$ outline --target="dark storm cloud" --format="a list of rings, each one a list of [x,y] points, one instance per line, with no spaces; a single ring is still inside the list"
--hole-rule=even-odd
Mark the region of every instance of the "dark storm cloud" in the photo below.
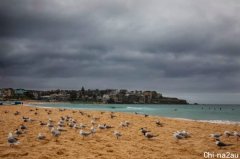
[[[155,0],[145,1],[112,1],[108,0],[102,1],[68,0],[70,1],[55,0],[49,1],[45,0],[39,1],[35,0],[1,0],[0,5],[0,82],[0,87],[55,88],[78,88],[84,85],[90,88],[112,88],[149,89],[156,89],[164,92],[193,93],[221,92],[230,93],[239,93],[240,82],[236,79],[240,78],[240,30],[239,32],[240,22],[238,14],[240,7],[236,1],[226,2],[222,0],[217,2],[184,0],[180,1],[159,1]]]

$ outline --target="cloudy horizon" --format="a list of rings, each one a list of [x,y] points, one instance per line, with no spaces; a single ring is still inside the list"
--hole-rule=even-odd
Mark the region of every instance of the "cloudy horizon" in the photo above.
[[[239,16],[240,4],[236,1],[210,1],[174,0],[170,1],[162,0],[152,0],[148,1],[138,0],[118,0],[114,1],[106,0],[101,1],[71,0],[67,1],[61,0],[24,0],[20,1],[14,0],[1,0],[0,6],[0,87],[6,87],[36,89],[79,89],[83,86],[90,89],[104,89],[109,88],[135,90],[156,90],[166,96],[174,96],[185,99],[191,102],[227,104],[240,104],[240,80],[240,20]]]

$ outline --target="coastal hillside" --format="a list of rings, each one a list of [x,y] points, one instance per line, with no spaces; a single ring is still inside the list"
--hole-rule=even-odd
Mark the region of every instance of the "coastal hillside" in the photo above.
[[[30,100],[53,101],[74,101],[86,103],[101,103],[108,104],[106,103],[115,104],[187,104],[188,102],[183,99],[174,98],[170,97],[165,97],[160,93],[156,91],[140,91],[142,90],[129,91],[125,89],[121,89],[119,90],[115,89],[97,90],[99,89],[91,90],[85,90],[83,86],[81,90],[58,90],[60,89],[54,90],[45,91],[35,90],[30,90],[20,89],[6,88],[0,89],[0,100]]]

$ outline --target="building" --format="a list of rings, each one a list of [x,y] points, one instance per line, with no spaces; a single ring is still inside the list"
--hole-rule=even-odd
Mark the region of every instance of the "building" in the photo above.
[[[14,91],[15,95],[19,96],[23,96],[24,94],[24,93],[28,92],[24,89],[20,89],[22,88],[18,89],[15,89]]]
[[[5,98],[12,98],[14,95],[14,90],[11,88],[6,88],[2,89],[2,97]]]

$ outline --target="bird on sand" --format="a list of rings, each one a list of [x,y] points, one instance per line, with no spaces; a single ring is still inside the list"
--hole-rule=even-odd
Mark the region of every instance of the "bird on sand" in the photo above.
[[[18,142],[18,139],[14,136],[13,135],[11,132],[8,134],[8,139],[7,137],[8,143],[11,145],[9,146],[16,145],[17,145],[21,142]]]
[[[231,146],[233,144],[226,144],[219,140],[221,139],[217,138],[216,137],[216,142],[215,142],[217,146],[221,149],[223,147],[227,146]]]
[[[27,128],[25,125],[21,124],[20,127],[21,130],[26,130]]]
[[[92,126],[90,130],[91,130],[92,135],[96,133],[96,128]]]
[[[151,132],[145,128],[140,128],[140,132],[144,135],[146,134],[144,133]]]
[[[159,136],[160,135],[155,135],[150,132],[146,132],[144,135],[145,137],[149,139]]]
[[[173,135],[174,139],[178,142],[179,139],[183,139],[184,137],[178,133],[175,132]]]
[[[237,142],[239,140],[240,136],[240,132],[234,131],[233,134],[237,139]]]
[[[90,135],[91,133],[92,135],[92,132],[88,132],[86,131],[80,130],[79,134],[80,132],[80,134],[83,138],[83,140],[85,136],[86,137]]]
[[[113,133],[113,134],[117,139],[123,135],[119,132],[115,130]]]
[[[42,121],[39,122],[41,126],[47,125],[47,123]]]
[[[162,127],[164,125],[159,121],[161,120],[156,120],[158,121],[155,121],[156,126],[158,126]]]
[[[20,135],[24,133],[21,131],[22,130],[16,129],[14,133],[19,136]]]
[[[100,129],[106,129],[105,125],[99,124],[98,127]]]
[[[128,121],[122,121],[120,124],[121,127],[128,127],[130,124],[130,122]]]
[[[57,142],[57,138],[61,135],[61,132],[53,127],[52,126],[51,132],[53,137],[54,136],[56,139]]]
[[[40,133],[39,133],[37,137],[38,140],[45,140],[46,138],[46,136]]]
[[[210,134],[210,137],[216,139],[221,137],[223,135],[221,134],[216,133],[214,134]]]
[[[59,131],[67,131],[67,130],[60,126],[58,126],[57,129]]]
[[[104,124],[105,128],[107,129],[114,128],[114,127],[110,125]]]
[[[229,131],[225,131],[224,134],[224,136],[229,137],[235,135],[233,133]]]

